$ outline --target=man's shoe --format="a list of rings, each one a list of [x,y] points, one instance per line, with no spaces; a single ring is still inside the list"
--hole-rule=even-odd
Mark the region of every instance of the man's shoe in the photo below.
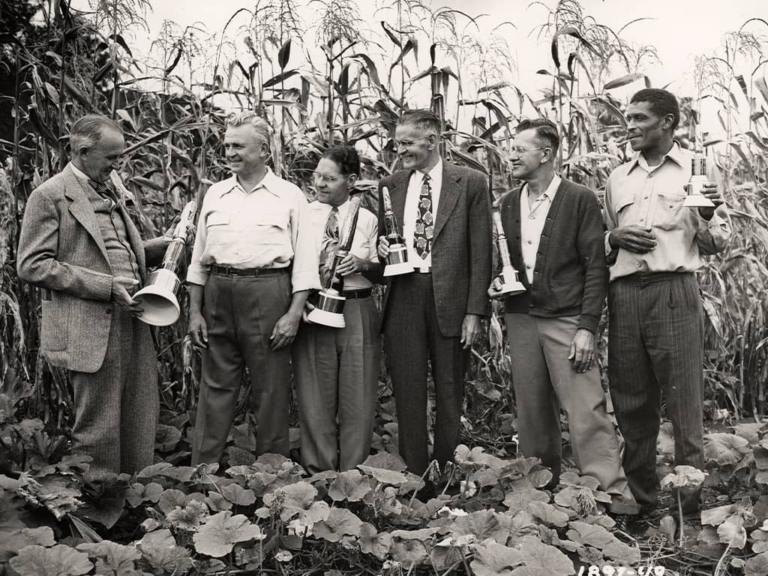
[[[632,516],[640,515],[641,507],[634,499],[628,499],[623,496],[612,496],[612,500],[608,507],[608,512],[613,515]]]

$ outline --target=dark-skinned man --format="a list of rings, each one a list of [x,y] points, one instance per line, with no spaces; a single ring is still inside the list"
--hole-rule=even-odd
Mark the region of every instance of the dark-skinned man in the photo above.
[[[521,280],[527,291],[505,298],[505,316],[518,417],[519,450],[525,457],[537,457],[553,471],[552,486],[558,485],[561,467],[560,407],[566,412],[573,455],[582,474],[594,476],[612,499],[610,511],[620,514],[636,514],[638,510],[622,469],[617,434],[606,410],[607,403],[596,361],[596,334],[606,294],[608,274],[603,248],[603,229],[600,205],[594,192],[555,174],[554,163],[559,145],[558,127],[547,119],[524,120],[517,126],[511,156],[512,175],[526,184],[509,193],[501,200],[499,209],[513,266],[522,272]],[[497,296],[502,284],[497,276],[488,293]]]
[[[439,153],[440,121],[428,110],[413,110],[403,114],[396,128],[395,141],[404,169],[380,181],[379,190],[386,186],[390,193],[393,212],[402,226],[410,263],[416,268],[413,273],[392,277],[387,291],[382,315],[385,346],[396,403],[400,452],[411,472],[422,475],[429,465],[427,418],[427,367],[430,362],[435,383],[436,409],[433,458],[442,466],[452,460],[458,444],[463,401],[464,376],[470,349],[480,330],[481,318],[489,313],[489,302],[486,292],[491,279],[492,244],[490,198],[485,177],[478,172],[444,162]],[[383,259],[389,254],[389,245],[384,235],[384,212],[380,193],[379,218],[379,256]]]
[[[206,193],[198,223],[198,232],[187,278],[190,288],[190,335],[193,345],[202,350],[202,373],[193,444],[192,464],[219,462],[234,416],[244,366],[249,369],[252,389],[252,409],[258,423],[256,454],[271,453],[289,455],[288,408],[290,389],[290,346],[296,336],[309,289],[319,289],[318,258],[308,216],[308,203],[302,191],[294,185],[276,176],[266,164],[270,154],[270,131],[267,123],[250,111],[233,115],[228,121],[224,140],[227,162],[234,176],[212,186]]]
[[[711,164],[710,184],[705,186],[702,194],[713,202],[716,208],[687,208],[683,206],[691,170],[692,153],[682,149],[672,137],[681,117],[676,96],[664,90],[644,89],[634,95],[626,112],[629,142],[636,154],[629,162],[615,169],[607,181],[605,198],[606,250],[610,267],[609,304],[609,382],[616,418],[626,442],[623,463],[633,494],[646,512],[657,504],[656,454],[663,392],[674,433],[676,465],[689,465],[703,470],[703,316],[701,298],[695,272],[703,264],[703,256],[716,253],[725,248],[731,233],[729,217],[717,184],[717,172]],[[697,513],[699,506],[698,490],[684,496],[684,513]]]

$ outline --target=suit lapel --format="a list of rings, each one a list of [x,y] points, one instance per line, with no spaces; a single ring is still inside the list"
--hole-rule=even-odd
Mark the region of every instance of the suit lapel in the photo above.
[[[105,260],[109,263],[106,249],[94,210],[85,192],[83,185],[75,175],[68,165],[63,174],[65,179],[65,196],[72,201],[69,210],[73,217],[79,222],[92,238],[97,245]]]
[[[403,233],[404,217],[404,212],[410,175],[410,171],[405,171],[396,174],[393,183],[392,190],[389,191],[392,204],[392,209],[400,228],[400,233]]]
[[[443,159],[443,165],[442,184],[436,217],[434,230],[433,243],[439,235],[458,201],[461,191],[460,183],[461,177],[461,173]]]

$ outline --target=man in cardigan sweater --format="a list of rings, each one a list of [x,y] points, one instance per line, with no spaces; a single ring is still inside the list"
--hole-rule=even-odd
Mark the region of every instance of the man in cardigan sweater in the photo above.
[[[519,447],[525,457],[537,457],[553,471],[552,487],[558,483],[561,466],[560,405],[567,414],[572,448],[576,463],[583,474],[594,476],[612,497],[611,511],[631,515],[638,511],[622,469],[616,432],[606,413],[606,400],[595,361],[596,353],[595,336],[606,292],[608,275],[603,248],[603,232],[599,202],[591,190],[559,177],[554,171],[554,159],[560,142],[556,126],[547,119],[524,120],[518,125],[512,152],[512,175],[526,183],[523,187],[508,194],[501,200],[500,211],[513,266],[520,271],[527,292],[506,298],[505,307],[514,387],[518,411]],[[488,294],[496,296],[501,286],[497,277],[492,284]]]

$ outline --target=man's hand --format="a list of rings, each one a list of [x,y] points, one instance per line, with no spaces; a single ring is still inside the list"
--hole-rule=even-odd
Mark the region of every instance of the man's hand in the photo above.
[[[295,338],[299,328],[301,314],[294,314],[289,311],[278,320],[270,337],[272,350],[277,350],[291,344]]]
[[[138,317],[142,316],[143,310],[140,304],[131,297],[129,290],[138,286],[139,282],[131,278],[115,276],[112,280],[112,300],[122,308],[130,312],[133,316]]]
[[[708,182],[702,186],[701,194],[715,205],[714,207],[699,207],[699,213],[704,220],[711,220],[717,207],[725,203],[718,186],[714,183],[710,183]]]
[[[314,324],[309,318],[309,314],[315,309],[314,303],[313,305],[308,299],[304,304],[304,308],[302,311],[302,315],[301,317],[303,321],[309,324]]]
[[[502,284],[500,276],[496,276],[492,281],[487,293],[490,298],[496,298],[500,296],[500,291],[502,288]]]
[[[341,276],[347,276],[354,273],[362,273],[365,271],[367,262],[364,260],[349,253],[336,268],[336,273]]]
[[[462,326],[461,341],[464,349],[470,349],[473,344],[479,335],[480,329],[480,316],[473,314],[466,314],[463,320]]]
[[[581,328],[578,329],[571,345],[568,359],[572,361],[574,370],[579,373],[583,373],[591,369],[594,364],[595,358],[595,342],[594,335],[588,330]]]
[[[630,226],[618,227],[610,231],[609,240],[611,247],[616,249],[621,248],[634,253],[642,254],[652,251],[656,246],[656,237],[650,230],[636,225],[628,225]]]
[[[181,216],[179,213],[174,219],[168,229],[164,232],[163,238],[169,239],[169,244],[173,237],[174,232],[180,221]],[[189,244],[193,243],[196,231],[196,227],[194,223],[190,222],[186,228],[185,240],[185,244]]]
[[[382,260],[387,258],[389,254],[389,242],[385,236],[380,236],[378,246],[378,255]]]
[[[208,337],[207,324],[202,314],[198,312],[190,312],[188,333],[190,337],[193,347],[197,349],[207,349],[208,345]]]

